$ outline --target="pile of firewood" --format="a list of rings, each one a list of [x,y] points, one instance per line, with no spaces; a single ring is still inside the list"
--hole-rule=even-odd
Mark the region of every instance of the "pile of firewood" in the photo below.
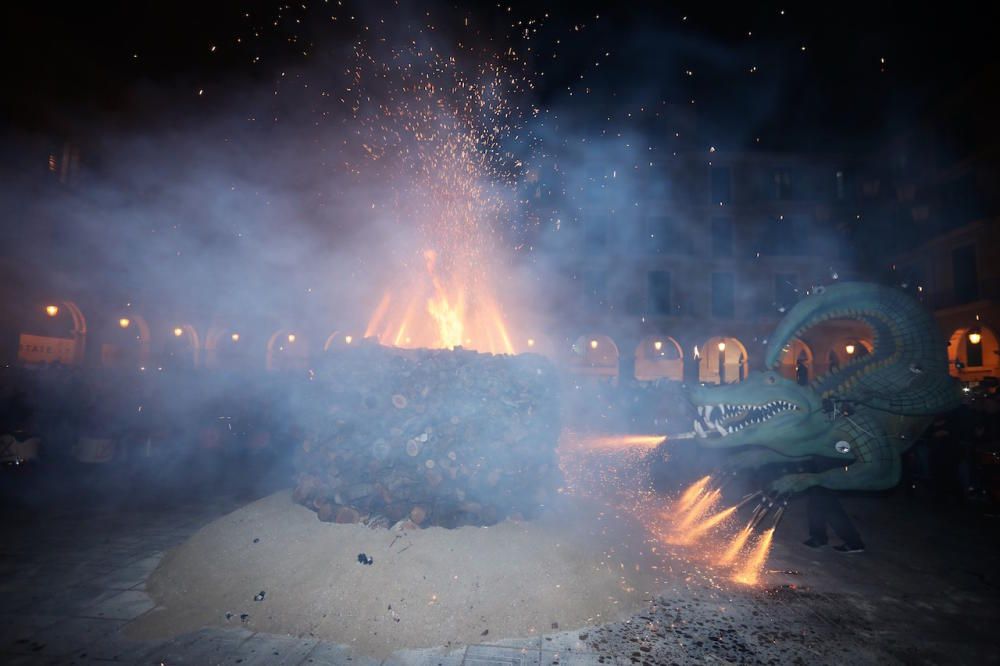
[[[388,525],[407,520],[419,526],[489,525],[508,517],[529,518],[550,500],[561,482],[555,451],[559,432],[557,381],[553,366],[539,355],[497,356],[464,350],[396,350],[369,343],[329,353],[310,384],[309,391],[297,398],[307,434],[296,453],[297,482],[294,500],[316,511],[320,520],[346,523],[372,520]]]

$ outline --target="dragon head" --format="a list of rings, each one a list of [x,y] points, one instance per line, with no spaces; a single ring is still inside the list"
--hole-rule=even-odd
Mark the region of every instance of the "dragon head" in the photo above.
[[[719,386],[697,386],[688,393],[699,413],[693,427],[705,447],[734,447],[756,444],[770,445],[784,441],[791,442],[818,435],[830,428],[830,420],[823,412],[822,398],[808,386],[802,386],[781,376],[775,371],[751,373],[744,382]]]

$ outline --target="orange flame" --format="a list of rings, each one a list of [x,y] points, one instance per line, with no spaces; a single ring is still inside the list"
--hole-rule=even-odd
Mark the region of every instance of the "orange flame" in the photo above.
[[[490,291],[480,280],[470,279],[460,271],[444,278],[438,268],[438,254],[430,249],[423,253],[427,279],[423,281],[413,281],[402,290],[403,297],[395,300],[392,293],[385,293],[372,315],[366,328],[365,337],[376,337],[381,344],[411,348],[452,348],[460,346],[492,353],[515,353],[500,307]]]
[[[774,531],[773,527],[764,532],[761,537],[755,545],[749,556],[741,569],[735,573],[732,579],[736,582],[746,585],[754,585],[758,584],[771,547]]]

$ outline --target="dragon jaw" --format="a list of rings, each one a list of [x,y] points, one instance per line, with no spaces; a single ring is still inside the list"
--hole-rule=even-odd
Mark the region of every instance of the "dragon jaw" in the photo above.
[[[732,447],[750,444],[767,444],[769,440],[798,437],[807,432],[827,425],[826,419],[822,417],[822,404],[819,396],[808,387],[803,387],[771,371],[760,373],[752,373],[745,382],[717,387],[699,387],[692,389],[689,395],[698,412],[698,416],[693,425],[701,443],[707,447]]]

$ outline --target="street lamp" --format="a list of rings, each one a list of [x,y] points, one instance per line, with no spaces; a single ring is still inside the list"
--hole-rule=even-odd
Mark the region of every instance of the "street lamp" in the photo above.
[[[654,349],[659,353],[662,349],[663,344],[661,340],[657,340],[653,342]]]
[[[345,343],[349,345],[351,344],[353,340],[353,336],[349,335],[346,335],[345,338]]]
[[[58,306],[50,304],[45,307],[46,314],[50,317],[54,317],[58,314],[59,310]]]
[[[173,330],[173,335],[176,337],[180,337],[183,333],[183,329],[179,327],[175,327]]]
[[[718,349],[720,352],[724,352],[726,348],[726,344],[723,340],[718,343]]]
[[[231,334],[231,340],[234,342],[238,342],[240,338],[240,334],[235,332]]]
[[[130,319],[124,317],[119,319],[118,323],[120,328],[125,329],[129,327],[131,323]]]
[[[529,347],[533,347],[535,345],[535,341],[533,338],[529,338],[527,341],[527,343]]]
[[[591,341],[590,339],[590,347],[592,350],[596,350],[598,346],[598,342],[596,339],[592,339]]]
[[[855,352],[856,348],[854,344],[853,343],[849,343],[845,345],[845,352],[849,355],[853,355]]]
[[[980,344],[982,337],[980,329],[978,327],[969,330],[968,339],[971,344],[976,345]]]
[[[294,333],[290,333],[289,335],[288,333],[287,339],[289,343],[294,343],[296,340],[296,336]]]

